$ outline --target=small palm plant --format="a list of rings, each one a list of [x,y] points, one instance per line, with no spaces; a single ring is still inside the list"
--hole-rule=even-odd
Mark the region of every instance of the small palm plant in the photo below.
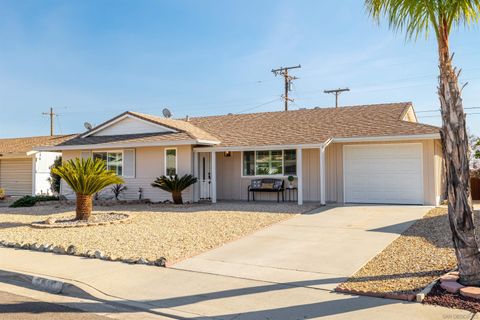
[[[60,176],[72,189],[76,194],[76,220],[88,220],[91,215],[92,209],[92,196],[96,193],[108,186],[114,184],[119,184],[123,183],[123,179],[116,175],[116,173],[107,169],[105,161],[100,159],[77,159],[67,161],[61,166],[56,168],[52,168],[52,172]]]
[[[186,174],[180,178],[176,175],[172,176],[162,176],[157,178],[151,185],[154,187],[159,188],[172,194],[172,199],[175,204],[183,204],[182,191],[197,182],[197,178],[190,174]]]

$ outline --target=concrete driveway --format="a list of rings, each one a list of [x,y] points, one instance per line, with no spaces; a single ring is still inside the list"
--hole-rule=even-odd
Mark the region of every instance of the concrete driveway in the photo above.
[[[293,282],[303,282],[305,286],[331,290],[360,268],[390,243],[418,219],[422,217],[430,208],[421,206],[371,206],[362,206],[324,207],[316,210],[312,214],[301,215],[275,225],[244,238],[177,264],[171,267],[183,270],[206,272],[228,276],[280,283]]]

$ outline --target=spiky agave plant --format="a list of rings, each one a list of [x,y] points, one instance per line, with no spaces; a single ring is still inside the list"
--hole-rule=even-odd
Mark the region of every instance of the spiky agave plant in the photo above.
[[[107,169],[105,161],[100,159],[82,159],[76,158],[63,163],[60,167],[52,168],[52,172],[60,176],[72,189],[76,194],[76,220],[88,220],[91,215],[92,209],[92,196],[106,187],[113,184],[121,184],[124,182],[122,178],[116,175],[116,173]]]
[[[163,175],[163,176],[157,178],[151,185],[154,187],[159,188],[172,194],[172,199],[175,204],[183,204],[182,191],[197,182],[197,178],[190,174],[186,174],[180,178],[176,175],[172,176],[167,176]]]

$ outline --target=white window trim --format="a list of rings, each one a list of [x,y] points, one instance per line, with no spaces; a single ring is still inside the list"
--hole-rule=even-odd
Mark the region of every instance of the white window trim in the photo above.
[[[170,150],[175,150],[175,172],[177,176],[178,174],[178,149],[176,148],[165,148],[164,151],[164,175],[167,176],[167,151]]]
[[[108,153],[121,153],[122,155],[122,175],[120,175],[118,176],[125,177],[127,176],[124,176],[124,154],[123,150],[99,150],[97,151],[92,151],[91,154],[92,159],[94,158],[94,154],[97,153],[107,153],[107,162],[106,160],[107,170],[108,168]]]
[[[295,179],[297,176],[297,174],[293,175],[290,174],[288,175],[285,174],[285,165],[284,152],[287,150],[293,150],[298,151],[296,149],[292,149],[288,148],[290,149],[279,149],[257,150],[247,150],[241,151],[241,178],[287,178],[292,175]],[[281,174],[269,175],[257,175],[256,172],[256,155],[257,151],[282,151],[282,169],[283,173]],[[254,164],[255,174],[253,175],[244,175],[244,169],[243,171],[244,161],[244,152],[254,152]],[[297,170],[296,170],[298,173],[298,159],[296,154],[296,159],[295,161]]]

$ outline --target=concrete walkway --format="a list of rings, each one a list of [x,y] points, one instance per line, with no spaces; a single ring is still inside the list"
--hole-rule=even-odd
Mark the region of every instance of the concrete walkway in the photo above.
[[[161,318],[187,319],[317,319],[321,318],[336,319],[469,319],[473,316],[468,312],[397,301],[333,293],[331,289],[361,266],[429,209],[422,207],[390,207],[370,206],[366,207],[349,207],[325,208],[314,214],[299,216],[261,231],[253,235],[190,259],[184,261],[166,269],[140,265],[134,265],[46,253],[0,248],[0,269],[54,277],[64,279],[104,299],[124,303],[135,302]]]

